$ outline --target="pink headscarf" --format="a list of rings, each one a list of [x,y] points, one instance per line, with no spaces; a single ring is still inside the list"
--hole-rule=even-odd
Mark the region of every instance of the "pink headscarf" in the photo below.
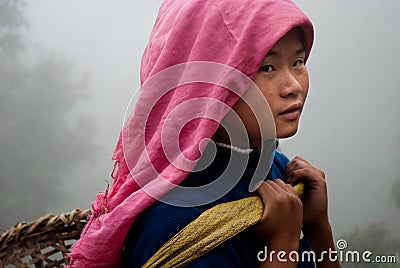
[[[108,193],[99,193],[92,205],[92,214],[79,240],[73,245],[71,255],[72,262],[71,267],[119,267],[124,239],[136,217],[145,209],[154,203],[156,198],[171,190],[171,186],[165,180],[178,185],[186,178],[202,151],[200,144],[204,139],[212,138],[228,109],[221,109],[220,105],[214,104],[190,107],[191,113],[199,117],[185,124],[179,133],[179,152],[168,152],[161,143],[172,144],[174,135],[169,136],[169,132],[184,114],[186,109],[173,110],[188,100],[206,98],[221,101],[229,108],[238,100],[239,96],[231,91],[221,86],[205,83],[188,83],[172,89],[161,97],[158,88],[170,84],[169,78],[179,83],[180,77],[164,76],[160,83],[148,82],[162,71],[177,64],[200,61],[220,63],[236,69],[253,79],[267,53],[276,42],[293,28],[300,27],[304,33],[304,43],[307,58],[310,52],[313,40],[313,27],[310,21],[295,4],[288,0],[166,0],[161,7],[148,44],[143,55],[141,67],[141,93],[133,112],[124,125],[117,143],[112,159],[116,161],[116,167],[113,173],[114,182]],[[194,163],[186,165],[187,169],[177,167],[176,163],[183,163],[182,154]],[[248,84],[239,84],[237,92],[240,96],[246,91]],[[170,113],[175,114],[168,128],[162,129]],[[151,196],[141,186],[145,187],[155,195]],[[184,68],[178,71],[183,72]]]

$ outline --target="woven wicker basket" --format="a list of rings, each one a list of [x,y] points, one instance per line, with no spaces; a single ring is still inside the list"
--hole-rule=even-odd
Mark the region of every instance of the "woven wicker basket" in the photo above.
[[[34,221],[18,223],[12,228],[6,232],[0,235],[0,267],[62,267],[66,264],[69,264],[69,259],[66,254],[73,243],[78,239],[87,220],[90,210],[84,210],[76,209],[68,213],[63,213],[60,215],[48,214],[41,217]]]

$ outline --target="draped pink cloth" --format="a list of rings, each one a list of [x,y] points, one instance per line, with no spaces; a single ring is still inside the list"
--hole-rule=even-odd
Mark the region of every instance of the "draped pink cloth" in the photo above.
[[[99,193],[92,204],[92,214],[79,240],[73,245],[70,255],[72,259],[71,267],[119,267],[124,239],[135,218],[146,208],[153,204],[157,197],[161,196],[173,187],[168,182],[179,184],[186,178],[202,151],[201,142],[213,136],[226,112],[247,89],[248,84],[239,82],[237,86],[238,95],[224,87],[208,83],[188,83],[169,89],[164,95],[160,94],[161,88],[180,82],[185,68],[180,68],[151,82],[160,72],[172,66],[196,61],[220,63],[235,68],[251,79],[255,76],[263,59],[274,44],[289,31],[295,27],[301,27],[304,33],[304,42],[307,58],[310,52],[313,40],[313,27],[310,21],[294,3],[288,0],[166,0],[162,5],[141,62],[141,91],[133,112],[126,121],[119,138],[112,158],[116,163],[113,174],[114,181],[108,193]],[[193,99],[208,99],[217,100],[226,104],[225,108],[213,102],[199,105],[183,105]],[[195,121],[179,122],[180,118],[188,118],[196,115]],[[207,69],[197,71],[207,75]],[[176,149],[168,150],[169,146]],[[176,110],[180,106],[184,107]]]

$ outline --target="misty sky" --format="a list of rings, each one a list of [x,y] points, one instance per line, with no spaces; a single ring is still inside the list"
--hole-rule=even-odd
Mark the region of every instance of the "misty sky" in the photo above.
[[[330,216],[336,235],[350,231],[356,226],[363,226],[368,223],[385,221],[400,235],[396,222],[400,219],[400,214],[389,197],[390,186],[394,180],[400,177],[400,122],[398,118],[400,97],[399,77],[400,19],[397,12],[400,8],[400,2],[396,0],[370,1],[296,0],[300,7],[309,15],[315,26],[315,43],[308,65],[311,83],[309,96],[304,111],[299,133],[293,138],[283,141],[282,150],[291,158],[299,154],[326,172],[328,181]],[[145,1],[65,0],[27,0],[26,14],[31,26],[26,34],[28,40],[42,50],[59,53],[74,64],[77,71],[90,76],[90,97],[81,104],[78,113],[93,114],[97,127],[95,140],[100,148],[95,165],[85,165],[68,178],[68,184],[64,186],[71,200],[61,210],[70,210],[75,207],[88,208],[96,192],[103,190],[112,168],[110,157],[123,121],[124,114],[130,98],[139,85],[139,71],[141,54],[147,41],[161,1],[149,0]]]

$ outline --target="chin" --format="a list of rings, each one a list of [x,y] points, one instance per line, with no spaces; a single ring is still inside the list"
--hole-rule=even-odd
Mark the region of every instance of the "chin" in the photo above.
[[[276,134],[277,132],[277,138],[280,139],[288,138],[294,136],[297,132],[298,128],[297,127],[295,128],[293,130],[293,128],[281,130],[277,129]]]
[[[288,122],[286,121],[277,121],[275,126],[276,128],[276,137],[279,139],[288,138],[293,136],[297,133],[299,124],[299,120],[295,120],[293,121]]]

